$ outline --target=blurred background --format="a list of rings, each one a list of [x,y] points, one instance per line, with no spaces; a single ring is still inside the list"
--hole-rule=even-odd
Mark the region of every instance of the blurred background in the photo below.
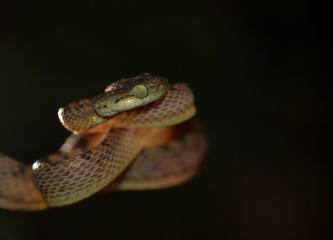
[[[191,181],[181,186],[165,190],[141,192],[125,192],[94,196],[75,205],[33,213],[20,213],[0,210],[0,239],[238,239],[331,239],[332,213],[332,183],[330,151],[327,132],[330,91],[328,87],[330,60],[327,55],[331,25],[329,8],[318,1],[291,0],[287,1],[252,1],[240,3],[236,1],[122,1],[77,2],[45,1],[38,3],[27,1],[3,1],[0,6],[0,134],[0,150],[22,161],[32,163],[41,156],[54,152],[69,134],[61,125],[57,117],[58,108],[70,102],[98,94],[111,82],[146,72],[168,78],[170,82],[187,82],[194,90],[200,118],[206,127],[210,141],[210,150],[201,173]]]

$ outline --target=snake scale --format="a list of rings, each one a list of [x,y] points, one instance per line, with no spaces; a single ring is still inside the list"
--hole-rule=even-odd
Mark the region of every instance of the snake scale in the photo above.
[[[60,108],[58,114],[61,122],[65,128],[73,132],[56,153],[40,158],[31,165],[20,162],[0,152],[0,208],[21,211],[32,211],[43,210],[49,207],[60,207],[78,202],[96,193],[126,190],[139,190],[158,189],[170,187],[183,183],[196,174],[200,169],[202,160],[208,148],[207,138],[204,130],[199,121],[192,118],[196,113],[193,94],[189,86],[183,83],[169,84],[166,78],[146,74],[142,74],[135,77],[123,79],[113,83],[106,88],[104,93],[90,99],[85,99]]]

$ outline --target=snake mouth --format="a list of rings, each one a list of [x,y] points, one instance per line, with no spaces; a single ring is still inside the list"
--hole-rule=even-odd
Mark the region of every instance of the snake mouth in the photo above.
[[[123,111],[131,110],[132,109],[138,107],[142,105],[142,100],[141,100],[127,94],[124,96],[119,96],[107,99],[99,100],[94,106],[96,114],[97,114],[102,117],[110,117]]]

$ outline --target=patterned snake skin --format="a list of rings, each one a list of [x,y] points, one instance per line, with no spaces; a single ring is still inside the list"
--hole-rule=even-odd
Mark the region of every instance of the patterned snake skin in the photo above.
[[[39,159],[32,166],[21,163],[3,154],[0,154],[0,207],[12,210],[31,211],[41,210],[51,207],[68,205],[84,199],[98,192],[103,192],[123,190],[142,190],[166,188],[180,184],[194,176],[199,170],[208,146],[207,140],[204,130],[199,121],[195,120],[190,120],[196,112],[193,93],[187,84],[168,84],[166,79],[145,74],[133,78],[123,79],[108,86],[106,92],[91,99],[82,100],[59,109],[59,117],[64,127],[75,133],[68,138],[58,152]]]

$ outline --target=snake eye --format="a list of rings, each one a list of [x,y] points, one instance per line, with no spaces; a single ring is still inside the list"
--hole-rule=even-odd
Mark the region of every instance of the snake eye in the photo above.
[[[148,94],[148,90],[147,87],[146,87],[143,85],[138,85],[134,87],[132,91],[133,95],[137,98],[141,99],[145,98]]]

